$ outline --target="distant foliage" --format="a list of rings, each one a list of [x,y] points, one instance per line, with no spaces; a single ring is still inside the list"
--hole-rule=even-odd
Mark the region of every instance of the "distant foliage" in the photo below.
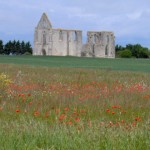
[[[124,57],[128,58],[132,57],[137,58],[150,58],[150,50],[148,48],[144,47],[143,47],[139,44],[131,45],[133,44],[130,44],[126,45],[126,47],[123,47],[119,45],[116,45],[115,49],[116,49],[117,58],[118,57]]]
[[[22,41],[20,43],[19,39],[18,41],[13,40],[15,41],[9,41],[4,45],[2,40],[0,40],[0,54],[5,55],[21,55],[28,52],[28,53],[32,54],[32,48],[30,42],[26,42]]]
[[[120,57],[125,58],[131,58],[132,56],[132,54],[130,50],[126,49],[118,52]]]
[[[1,55],[3,53],[3,49],[4,45],[3,47],[3,42],[4,41],[0,40],[0,53]]]
[[[26,52],[22,55],[33,55],[29,52]]]

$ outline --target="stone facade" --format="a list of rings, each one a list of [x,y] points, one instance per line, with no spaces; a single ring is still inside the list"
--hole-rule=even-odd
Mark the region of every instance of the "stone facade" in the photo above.
[[[115,45],[114,36],[113,32],[104,32],[106,31],[101,32],[97,32],[89,31],[87,34],[87,43],[83,45],[82,38],[82,31],[80,30],[76,30],[56,29],[52,28],[52,26],[46,14],[44,12],[36,28],[35,29],[34,40],[34,44],[33,55],[43,55],[64,56],[75,56],[96,57],[103,57],[114,58],[115,56]]]

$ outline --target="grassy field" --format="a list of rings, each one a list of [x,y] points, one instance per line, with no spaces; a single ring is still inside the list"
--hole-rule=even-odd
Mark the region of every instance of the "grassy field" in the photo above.
[[[71,57],[66,57],[42,56],[4,56],[0,55],[0,63],[7,63],[20,64],[24,64],[38,66],[58,67],[62,67],[79,68],[89,68],[100,69],[119,70],[138,71],[145,72],[150,72],[150,59],[118,59],[94,58],[89,58]]]
[[[121,59],[102,59],[62,57],[16,57],[0,56],[0,140],[0,150],[85,150],[149,150],[150,148],[150,90],[150,73],[149,60]],[[125,70],[133,70],[131,72]]]

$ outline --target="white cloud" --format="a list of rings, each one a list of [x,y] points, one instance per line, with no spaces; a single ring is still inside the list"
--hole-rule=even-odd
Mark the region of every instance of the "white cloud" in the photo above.
[[[142,14],[142,12],[132,12],[134,13],[127,14],[127,17],[132,20],[136,20],[140,18]]]

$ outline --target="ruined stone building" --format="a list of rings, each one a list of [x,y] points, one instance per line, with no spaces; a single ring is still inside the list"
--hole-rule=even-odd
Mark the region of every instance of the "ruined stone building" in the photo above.
[[[82,39],[82,31],[80,30],[76,30],[56,29],[52,28],[51,22],[49,20],[46,14],[44,12],[43,14],[36,28],[35,27],[34,40],[34,44],[33,55],[42,55],[63,56],[74,56],[97,57],[101,57],[114,58],[115,56],[115,40],[113,32],[104,31],[100,32],[98,31],[92,32],[94,31],[88,31],[87,34],[87,40],[86,44],[83,44]]]

